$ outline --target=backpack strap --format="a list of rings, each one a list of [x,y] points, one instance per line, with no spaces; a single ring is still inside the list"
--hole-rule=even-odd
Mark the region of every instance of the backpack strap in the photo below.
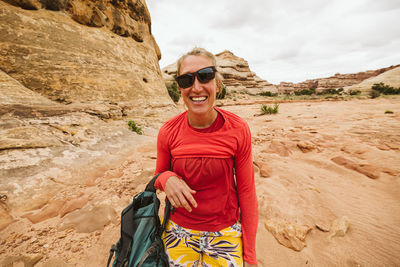
[[[117,250],[117,246],[113,244],[111,247],[110,252],[110,253],[107,263],[107,267],[108,267],[111,261],[113,256],[114,256],[114,254]]]
[[[163,221],[161,227],[161,232],[164,232],[166,227],[166,225],[170,216],[171,211],[173,213],[174,213],[174,209],[171,204],[168,198],[166,198],[166,205],[164,215]]]
[[[161,227],[161,233],[164,232],[166,225],[170,216],[171,211],[173,213],[174,213],[174,209],[171,204],[167,197],[166,199],[166,204],[163,221]],[[145,191],[156,192],[156,189],[154,185],[158,177],[161,173],[159,173],[153,177],[147,185]]]
[[[156,180],[157,180],[158,176],[162,173],[158,173],[160,174],[155,175],[150,181],[147,185],[145,189],[145,191],[154,192],[155,194],[156,190],[156,189],[154,185]]]

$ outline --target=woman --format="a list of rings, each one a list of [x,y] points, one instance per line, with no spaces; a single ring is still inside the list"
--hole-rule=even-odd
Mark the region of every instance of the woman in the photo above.
[[[164,242],[171,266],[195,266],[200,262],[205,266],[253,266],[257,265],[255,246],[258,218],[257,204],[252,159],[250,130],[246,122],[234,114],[215,107],[216,94],[221,84],[221,76],[216,69],[216,60],[213,54],[201,48],[196,48],[180,58],[177,63],[177,80],[187,111],[167,121],[161,128],[158,135],[156,173],[162,173],[154,185],[159,189],[165,191],[167,197],[175,208],[163,236]]]

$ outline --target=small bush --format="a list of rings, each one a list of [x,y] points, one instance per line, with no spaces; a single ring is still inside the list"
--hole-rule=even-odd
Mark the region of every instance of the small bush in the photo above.
[[[349,95],[360,95],[361,93],[361,91],[357,90],[351,90],[347,93],[349,93]]]
[[[166,86],[168,93],[171,98],[175,103],[179,101],[181,95],[176,82],[171,83],[173,84],[167,85]]]
[[[387,85],[382,82],[381,83],[377,83],[372,86],[371,89],[379,92],[380,93],[387,95],[400,94],[400,88],[395,88],[391,86]]]
[[[256,94],[262,96],[274,97],[278,95],[277,93],[273,93],[269,91],[266,91]]]
[[[144,134],[143,133],[142,129],[140,128],[142,127],[138,127],[134,121],[130,120],[129,122],[128,120],[128,125],[129,129],[135,132],[140,135]]]
[[[394,112],[390,110],[386,110],[385,113],[386,114],[393,114]]]
[[[374,99],[380,96],[380,92],[376,90],[372,90],[370,94],[371,98]]]
[[[316,88],[312,88],[308,89],[304,89],[296,91],[294,91],[294,94],[298,96],[301,95],[311,95],[316,93]]]
[[[279,104],[275,103],[273,107],[271,106],[265,105],[263,104],[260,109],[261,109],[261,115],[270,114],[277,114],[279,110]]]

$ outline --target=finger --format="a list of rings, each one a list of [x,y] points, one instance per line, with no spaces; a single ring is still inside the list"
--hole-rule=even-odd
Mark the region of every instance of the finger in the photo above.
[[[190,191],[184,191],[184,195],[188,202],[195,208],[197,208],[197,203],[192,195],[193,193],[190,192],[192,191],[197,192],[193,190]]]
[[[191,208],[189,203],[186,199],[184,193],[183,193],[179,195],[179,199],[181,206],[185,208],[188,212],[191,212],[192,210],[192,208]]]
[[[181,180],[181,182],[187,190],[189,190],[191,194],[195,194],[197,192],[195,190],[191,189],[187,183],[183,180]]]
[[[166,197],[168,198],[170,202],[173,207],[176,207],[175,201],[171,198],[173,197]]]
[[[166,194],[168,199],[173,207],[177,208],[181,206],[180,205],[179,198],[175,195],[177,194],[175,191],[174,193],[170,193]]]

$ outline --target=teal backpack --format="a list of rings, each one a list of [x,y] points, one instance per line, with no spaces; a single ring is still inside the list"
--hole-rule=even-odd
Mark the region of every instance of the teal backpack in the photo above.
[[[168,257],[165,252],[163,242],[161,236],[164,230],[172,208],[170,203],[167,198],[165,213],[162,225],[158,216],[160,202],[156,195],[156,191],[154,184],[159,174],[158,174],[147,185],[145,191],[140,193],[134,197],[132,202],[122,211],[121,218],[121,235],[119,240],[116,245],[112,245],[109,258],[107,264],[108,267],[115,253],[115,258],[111,267],[168,267]]]

